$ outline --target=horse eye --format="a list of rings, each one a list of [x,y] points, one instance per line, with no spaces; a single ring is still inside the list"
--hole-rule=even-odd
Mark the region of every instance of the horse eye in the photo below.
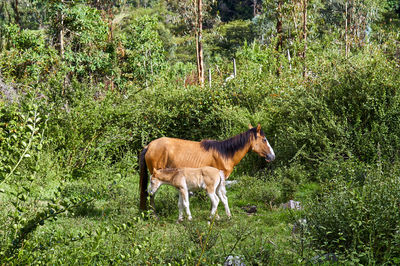
[[[263,140],[263,142],[266,142],[267,141],[265,137]]]

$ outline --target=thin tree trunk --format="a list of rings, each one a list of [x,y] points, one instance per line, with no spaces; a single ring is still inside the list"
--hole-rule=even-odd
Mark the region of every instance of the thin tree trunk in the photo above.
[[[236,61],[234,57],[233,62],[233,72],[234,78],[236,78],[237,72],[236,65]]]
[[[60,33],[59,39],[60,37],[60,55],[62,60],[64,60],[64,17],[63,10],[61,10],[60,18],[61,22],[60,21],[61,27],[60,31],[59,35]],[[65,94],[66,80],[67,77],[65,76],[64,78],[62,90],[62,95],[64,95]],[[62,6],[63,9],[64,7],[64,0],[61,0]]]
[[[197,82],[200,82],[199,76],[200,66],[200,62],[199,57],[200,59],[199,52],[199,42],[198,31],[196,27],[195,37],[196,43],[196,56],[197,72]],[[197,22],[196,23],[197,25]]]
[[[59,35],[60,33],[59,39],[60,37],[60,55],[63,60],[64,58],[64,16],[63,11],[61,11],[60,18],[61,22],[60,20],[61,27],[60,31]],[[63,7],[64,4],[64,0],[61,1]]]
[[[277,57],[279,61],[279,53],[282,49],[283,45],[283,38],[282,33],[283,35],[282,18],[282,14],[281,10],[282,6],[282,0],[279,0],[278,4],[277,13],[277,23],[276,27],[277,33],[277,38],[278,38],[276,46],[276,50],[278,53]],[[277,71],[277,75],[279,76],[281,72],[281,64],[282,63],[278,62],[279,65]]]
[[[348,57],[348,0],[346,0],[345,7],[345,57]]]
[[[212,80],[211,69],[209,68],[208,72],[209,86],[211,89],[212,85]]]
[[[349,3],[349,20],[348,24],[350,35],[348,48],[349,52],[353,44],[356,45],[357,43],[357,38],[356,33],[357,27],[357,21],[356,23],[357,18],[354,13],[355,13],[355,5],[354,0],[351,0]]]
[[[112,5],[109,5],[108,8],[108,12],[109,28],[108,41],[109,43],[113,43],[113,21],[114,17],[112,9]],[[112,73],[111,75],[110,81],[111,85],[111,91],[115,90],[114,89],[114,76]],[[115,49],[114,47],[113,49]]]
[[[276,49],[278,52],[280,48],[281,49],[283,45],[283,39],[282,32],[283,34],[282,21],[282,15],[281,11],[282,5],[282,0],[281,0],[278,2],[277,17],[277,23],[276,27],[278,40],[276,47]]]
[[[19,3],[18,5],[18,0],[15,0],[16,14],[16,20],[17,24],[21,26],[20,21],[20,16],[18,7]]]
[[[197,56],[198,76],[198,80],[200,85],[203,86],[204,84],[204,61],[203,57],[202,36],[202,0],[197,0],[197,38],[196,42],[197,46],[196,52],[197,50]]]

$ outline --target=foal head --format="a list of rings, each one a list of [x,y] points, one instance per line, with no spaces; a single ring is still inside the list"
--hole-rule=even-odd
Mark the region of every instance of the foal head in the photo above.
[[[171,180],[176,172],[177,172],[177,169],[162,169],[156,170],[158,169],[153,168],[153,172],[150,178],[150,181],[149,194],[153,196],[161,185],[167,183],[171,183]]]
[[[275,158],[275,154],[266,137],[264,133],[261,129],[261,128],[260,124],[258,124],[256,129],[256,133],[253,138],[252,136],[251,143],[251,149],[262,157],[265,157],[266,162],[272,162]],[[250,124],[249,127],[251,129],[253,128]]]

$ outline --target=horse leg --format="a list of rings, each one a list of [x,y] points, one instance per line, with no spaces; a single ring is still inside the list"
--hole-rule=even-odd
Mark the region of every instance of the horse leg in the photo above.
[[[155,213],[155,206],[154,195],[151,195],[150,197],[150,201],[151,207]]]
[[[217,193],[222,202],[223,202],[225,210],[226,213],[229,218],[231,217],[231,214],[228,203],[228,199],[226,195],[226,192],[225,183],[226,182],[222,181],[217,190]]]
[[[177,223],[179,223],[183,221],[183,202],[181,193],[179,193],[178,207],[179,209],[179,215]]]
[[[149,193],[151,190],[151,186],[149,186],[148,192],[150,196],[150,208],[152,212],[152,213],[155,217],[156,219],[160,219],[159,218],[156,213],[155,202],[154,200],[156,192],[157,192],[158,188],[158,187],[152,192],[154,193]]]
[[[186,211],[187,217],[188,215],[188,220],[191,221],[192,219],[192,218],[189,206],[189,197],[188,193],[189,195],[187,188],[185,189],[181,189],[180,191],[182,195],[182,199],[183,205]]]
[[[210,219],[212,219],[216,213],[219,202],[219,199],[215,193],[215,192],[211,193],[208,193],[209,196],[211,201],[211,210]],[[216,218],[217,219],[219,219],[219,215],[217,213]]]

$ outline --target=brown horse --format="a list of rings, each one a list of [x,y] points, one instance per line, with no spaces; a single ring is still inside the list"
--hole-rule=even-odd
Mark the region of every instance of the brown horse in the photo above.
[[[221,141],[209,140],[204,140],[200,142],[164,137],[154,140],[147,145],[140,154],[140,209],[143,210],[147,209],[147,200],[148,194],[147,190],[149,177],[147,170],[152,174],[154,169],[177,168],[183,168],[187,167],[194,168],[198,168],[206,166],[211,166],[223,171],[227,180],[234,168],[251,149],[269,162],[275,160],[275,155],[262,130],[259,123],[258,126],[254,128],[249,124],[249,130],[226,140]],[[151,200],[152,205],[154,208],[154,198],[152,195]]]

